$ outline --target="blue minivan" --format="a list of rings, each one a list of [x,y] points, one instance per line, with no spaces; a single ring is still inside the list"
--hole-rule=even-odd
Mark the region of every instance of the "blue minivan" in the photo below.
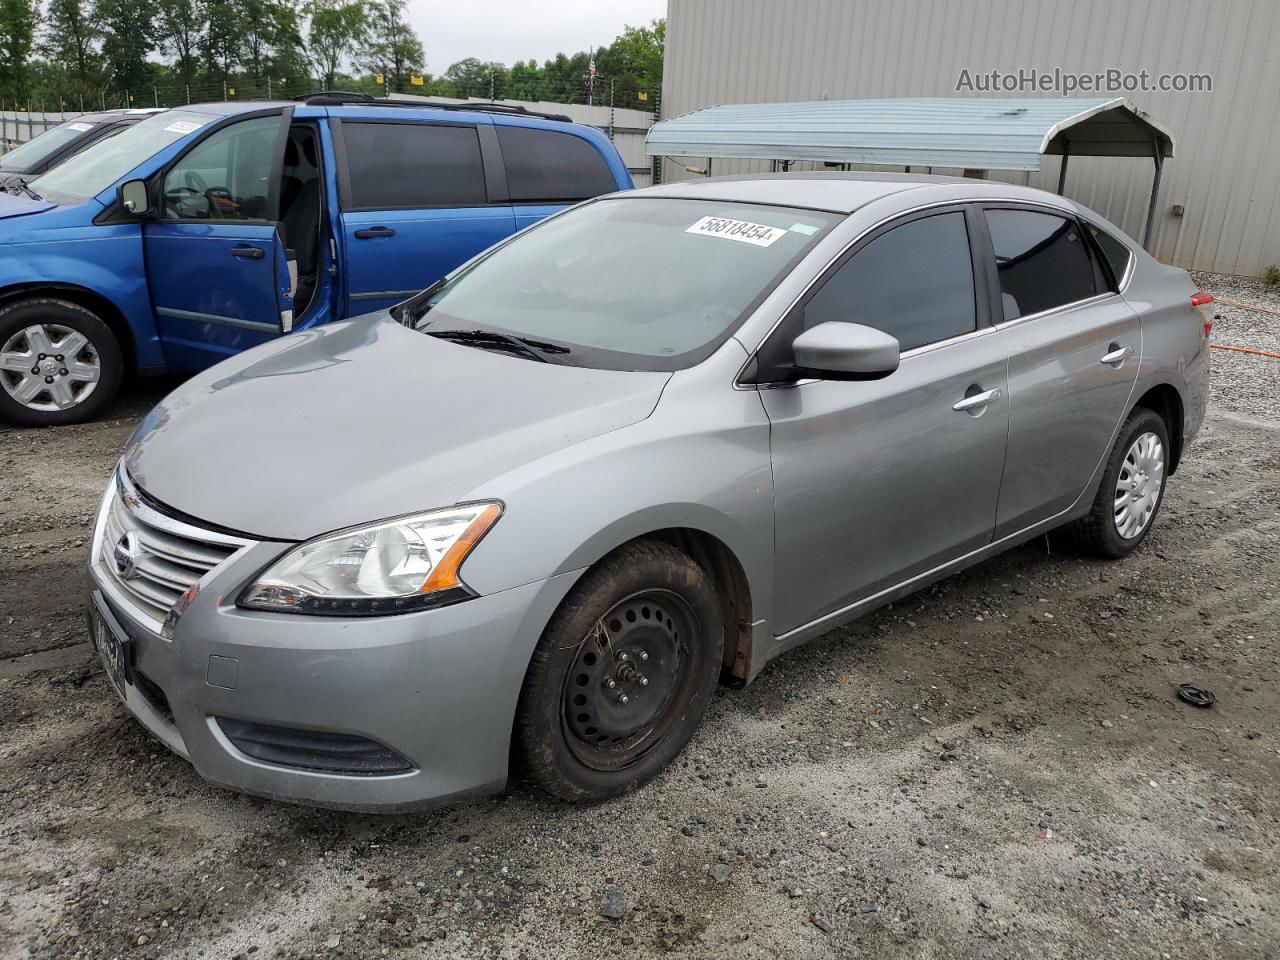
[[[23,187],[18,196],[0,194],[0,415],[23,425],[55,425],[90,419],[112,399],[126,370],[142,374],[196,370],[282,334],[390,306],[426,287],[478,252],[569,204],[633,186],[625,164],[601,131],[556,117],[490,104],[437,105],[319,94],[297,102],[214,103],[182,107],[156,114],[91,147]]]

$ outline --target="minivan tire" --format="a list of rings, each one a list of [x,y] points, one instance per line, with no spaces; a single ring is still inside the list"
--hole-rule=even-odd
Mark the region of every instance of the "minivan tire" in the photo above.
[[[1170,445],[1167,424],[1159,414],[1147,408],[1135,407],[1122,426],[1109,457],[1090,512],[1071,526],[1070,531],[1078,545],[1089,553],[1106,558],[1120,558],[1134,551],[1146,538],[1154,525],[1166,489],[1169,467]],[[1143,526],[1132,536],[1124,537],[1117,527],[1115,499],[1122,473],[1126,468],[1126,459],[1138,438],[1154,435],[1159,445],[1160,476],[1153,504]]]
[[[654,777],[681,752],[702,720],[718,680],[723,644],[721,609],[712,580],[700,566],[674,546],[654,539],[626,544],[591,568],[575,585],[550,620],[534,651],[518,702],[513,742],[513,761],[523,776],[554,797],[573,802],[599,802],[635,789]]]
[[[0,352],[24,330],[38,326],[64,328],[81,334],[88,342],[80,356],[97,360],[98,380],[83,395],[83,400],[63,409],[39,409],[26,405],[10,394],[10,386],[16,378],[4,369],[0,371],[6,382],[0,385],[0,416],[22,426],[37,427],[57,426],[87,421],[97,416],[111,403],[119,389],[123,374],[123,359],[119,343],[108,325],[90,310],[78,304],[58,298],[26,298],[0,306]],[[61,371],[53,370],[50,375],[59,376]]]

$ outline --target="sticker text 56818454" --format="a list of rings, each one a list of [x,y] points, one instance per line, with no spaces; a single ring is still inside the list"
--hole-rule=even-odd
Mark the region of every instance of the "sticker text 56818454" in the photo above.
[[[723,238],[765,247],[772,245],[776,240],[787,233],[787,229],[722,217],[705,216],[686,229],[686,233]]]

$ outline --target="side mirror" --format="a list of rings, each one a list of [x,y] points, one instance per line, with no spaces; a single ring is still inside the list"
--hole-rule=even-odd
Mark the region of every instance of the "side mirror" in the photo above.
[[[143,217],[150,213],[150,201],[146,183],[140,179],[127,181],[119,186],[117,192],[120,203],[123,209],[134,216]]]
[[[797,336],[792,345],[798,374],[825,380],[870,380],[886,377],[898,368],[900,359],[899,341],[887,333],[864,325],[842,322],[830,321],[816,325]]]

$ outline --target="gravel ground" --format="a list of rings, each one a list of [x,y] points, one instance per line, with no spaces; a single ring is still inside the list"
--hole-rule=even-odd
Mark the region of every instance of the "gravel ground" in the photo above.
[[[517,785],[508,795],[422,816],[374,817],[308,810],[241,797],[207,785],[124,714],[97,667],[82,630],[82,563],[92,510],[124,439],[165,385],[134,389],[103,423],[45,431],[0,431],[0,957],[48,958],[563,957],[1257,958],[1280,956],[1280,630],[1280,360],[1216,352],[1211,418],[1172,482],[1155,531],[1139,553],[1118,564],[1084,559],[1053,539],[1034,542],[832,634],[772,664],[748,690],[721,690],[693,746],[670,771],[643,791],[595,809],[566,808]],[[1276,350],[1280,318],[1224,305],[1215,339]],[[1280,310],[1280,295],[1233,278],[1198,277],[1217,294]],[[1203,712],[1176,701],[1172,689],[1187,680],[1215,689],[1219,705]]]

